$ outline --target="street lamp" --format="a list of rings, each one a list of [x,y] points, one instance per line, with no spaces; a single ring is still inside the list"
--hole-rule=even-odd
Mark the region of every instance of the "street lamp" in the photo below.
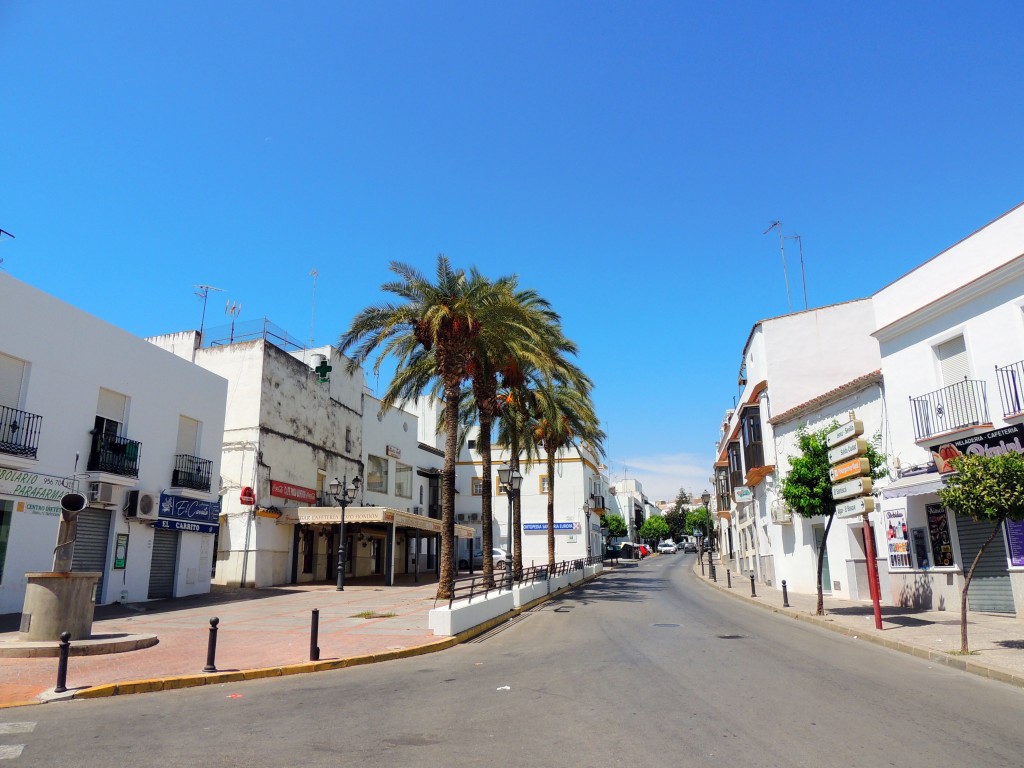
[[[510,562],[506,562],[506,567],[511,567],[511,562],[514,538],[512,529],[513,509],[513,492],[518,492],[521,486],[523,477],[519,470],[508,466],[502,466],[497,470],[500,488],[508,495],[508,521],[507,530],[508,550],[507,554]]]
[[[354,477],[351,488],[348,484],[347,474],[341,482],[336,478],[329,485],[329,491],[341,508],[341,516],[338,554],[337,577],[337,591],[344,591],[345,556],[345,511],[348,505],[355,500],[361,481],[358,476]]]
[[[706,548],[708,552],[709,562],[709,567],[711,563],[711,516],[709,504],[711,497],[710,493],[706,490],[701,494],[701,499],[705,509],[706,515],[706,529],[707,533]]]
[[[590,521],[591,509],[588,502],[584,502],[583,509],[586,520],[586,551],[588,559],[591,557],[591,542]]]

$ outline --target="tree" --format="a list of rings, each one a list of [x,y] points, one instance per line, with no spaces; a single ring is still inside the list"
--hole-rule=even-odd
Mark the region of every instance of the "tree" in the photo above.
[[[816,432],[809,432],[804,425],[797,430],[797,438],[801,455],[789,458],[791,469],[782,482],[782,495],[789,508],[798,515],[807,519],[827,515],[827,520],[817,554],[817,615],[824,614],[822,580],[823,565],[828,535],[834,518],[835,506],[831,490],[832,483],[829,473],[830,465],[826,440],[827,434],[840,426],[834,420],[830,425]],[[878,479],[886,475],[884,457],[874,449],[873,442],[869,441],[866,454],[872,479]]]
[[[680,488],[676,498],[674,502],[673,511],[678,512],[684,512],[689,507],[690,501],[689,493],[684,488]]]
[[[1006,520],[1024,521],[1024,455],[1012,452],[994,456],[959,455],[950,462],[956,474],[947,477],[945,487],[937,492],[943,505],[957,513],[981,522],[992,522],[992,532],[979,550],[965,576],[961,597],[961,653],[969,654],[967,628],[967,609],[968,591],[977,566],[985,550],[994,539]]]
[[[691,535],[706,535],[709,529],[710,517],[709,511],[706,507],[702,506],[696,508],[690,509],[686,512],[685,525],[685,533]]]
[[[666,513],[664,517],[669,529],[671,538],[677,542],[683,538],[687,533],[686,516],[685,511],[673,510]]]
[[[601,527],[605,529],[605,534],[607,539],[625,536],[629,532],[624,518],[618,514],[605,514],[601,520]]]
[[[648,518],[644,522],[640,529],[639,534],[641,539],[651,544],[652,548],[657,545],[658,541],[668,536],[669,532],[669,527],[664,518],[659,515],[653,515]]]

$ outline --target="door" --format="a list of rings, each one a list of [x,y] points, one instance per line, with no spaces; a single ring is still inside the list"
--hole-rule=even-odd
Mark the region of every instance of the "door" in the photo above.
[[[98,603],[102,600],[108,550],[111,516],[109,511],[100,509],[86,508],[79,513],[77,523],[77,531],[72,560],[72,571],[83,572],[100,572],[100,577],[94,592],[94,601]]]
[[[178,547],[180,534],[176,531],[161,529],[154,529],[154,534],[148,595],[148,599],[161,599],[173,597]]]
[[[1000,531],[986,549],[975,571],[968,593],[968,606],[970,611],[1015,614],[1015,608],[1006,559],[1003,530]],[[969,569],[982,545],[992,533],[992,523],[980,522],[957,515],[956,522],[961,554],[961,564],[965,575]]]
[[[823,594],[831,594],[832,581],[831,581],[827,548],[825,546],[822,567],[821,584]],[[814,549],[816,559],[822,548],[822,541],[824,537],[824,526],[820,525],[813,526],[815,546]],[[815,561],[815,568],[817,564]]]

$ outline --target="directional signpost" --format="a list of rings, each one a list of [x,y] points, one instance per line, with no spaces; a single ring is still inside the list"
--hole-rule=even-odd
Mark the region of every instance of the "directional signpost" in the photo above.
[[[841,519],[861,517],[864,527],[864,538],[868,563],[870,588],[874,610],[876,629],[882,630],[880,606],[880,596],[873,536],[867,515],[875,510],[874,500],[871,494],[873,488],[869,462],[867,458],[868,442],[860,437],[864,430],[861,420],[852,418],[849,422],[828,433],[826,437],[826,444],[829,448],[828,457],[831,466],[829,473],[832,484],[832,497],[836,501],[835,516]]]

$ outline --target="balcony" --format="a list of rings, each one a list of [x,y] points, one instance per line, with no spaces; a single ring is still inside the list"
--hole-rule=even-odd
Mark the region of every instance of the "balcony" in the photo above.
[[[42,417],[37,415],[0,405],[0,453],[27,458],[36,459],[41,427]]]
[[[1016,416],[1024,416],[1024,360],[1004,367],[996,367],[996,374],[1003,411],[1004,418],[1010,418]]]
[[[748,472],[757,468],[764,466],[764,459],[763,444],[760,442],[752,442],[744,445],[743,451],[744,457],[744,466]]]
[[[992,428],[987,404],[986,385],[984,381],[965,379],[964,380],[927,394],[910,399],[916,442],[925,442],[939,436],[944,436],[959,432],[970,432],[979,427]]]
[[[209,492],[211,488],[212,461],[185,454],[180,454],[175,456],[175,464],[171,483],[172,487],[193,489],[198,491]]]
[[[100,433],[93,431],[90,453],[87,468],[88,472],[103,472],[123,476],[137,478],[138,474],[141,449],[141,443],[123,437]]]

